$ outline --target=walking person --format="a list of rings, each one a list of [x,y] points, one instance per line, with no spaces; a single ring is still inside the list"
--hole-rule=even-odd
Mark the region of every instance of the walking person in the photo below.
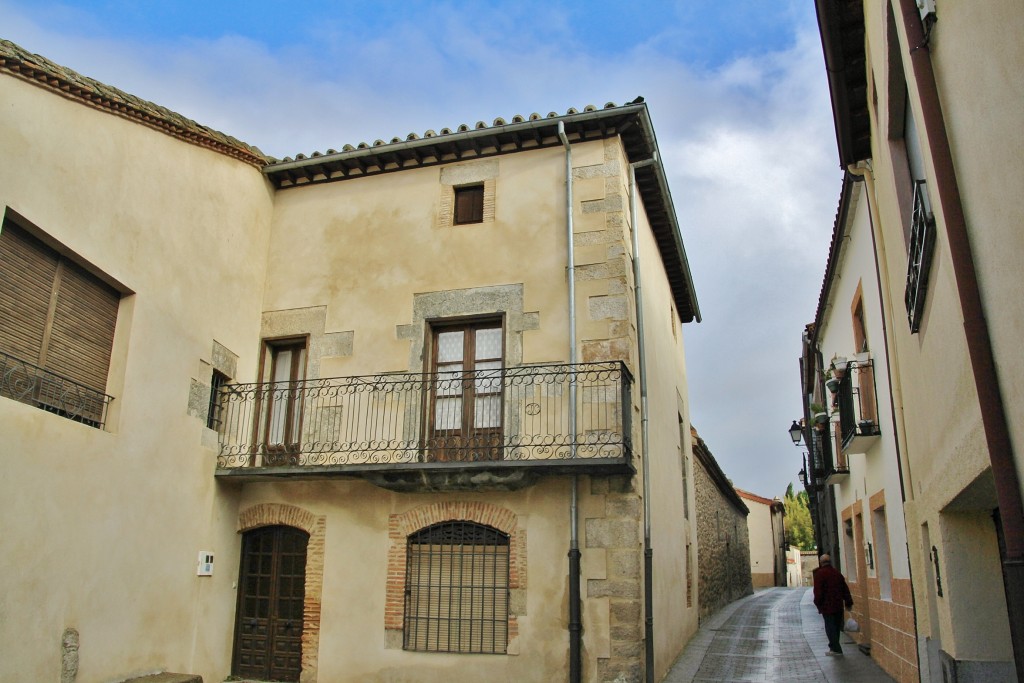
[[[819,557],[819,567],[813,571],[813,601],[824,621],[825,629],[829,644],[828,656],[843,656],[843,651],[839,640],[844,621],[844,608],[852,608],[853,602],[847,583],[841,572],[832,566],[830,555],[824,554]]]

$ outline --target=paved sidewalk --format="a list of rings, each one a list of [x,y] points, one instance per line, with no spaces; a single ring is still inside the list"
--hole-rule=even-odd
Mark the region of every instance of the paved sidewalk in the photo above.
[[[813,604],[809,588],[771,588],[734,602],[708,619],[673,666],[663,683],[763,682],[822,683],[883,683],[893,681],[871,658],[861,653],[855,643],[844,634],[842,640],[845,655],[841,657],[826,656],[828,648],[822,620]]]

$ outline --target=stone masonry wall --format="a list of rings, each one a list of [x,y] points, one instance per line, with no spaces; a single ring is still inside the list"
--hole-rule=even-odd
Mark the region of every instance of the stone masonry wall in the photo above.
[[[749,540],[745,509],[737,506],[738,499],[731,486],[726,483],[727,490],[733,493],[733,498],[722,488],[724,476],[703,441],[693,430],[694,480],[696,502],[698,563],[698,606],[701,620],[733,601],[752,592]]]

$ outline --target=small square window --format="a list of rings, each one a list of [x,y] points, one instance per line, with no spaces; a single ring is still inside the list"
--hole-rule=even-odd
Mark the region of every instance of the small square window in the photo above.
[[[454,225],[467,224],[483,222],[483,211],[484,187],[483,184],[454,188],[455,209],[454,214]]]

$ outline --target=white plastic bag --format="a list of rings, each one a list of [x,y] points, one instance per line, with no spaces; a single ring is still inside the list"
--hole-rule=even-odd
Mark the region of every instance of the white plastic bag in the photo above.
[[[847,632],[859,632],[860,628],[858,623],[852,616],[846,620],[843,630]]]

